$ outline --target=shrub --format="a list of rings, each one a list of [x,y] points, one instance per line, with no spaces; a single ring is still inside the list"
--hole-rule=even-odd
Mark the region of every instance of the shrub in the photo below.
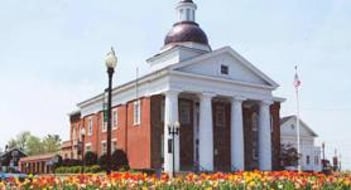
[[[102,169],[106,169],[107,165],[107,156],[108,155],[104,154],[98,159],[98,164]]]
[[[65,159],[62,161],[62,165],[60,166],[73,166],[82,165],[82,161],[81,160],[71,159]]]
[[[89,166],[94,165],[98,164],[97,163],[97,154],[93,152],[90,151],[86,152],[86,153],[84,157],[85,165]]]
[[[69,167],[59,167],[55,169],[55,173],[60,174],[77,174],[81,172],[82,168],[82,166],[71,166]],[[84,172],[87,173],[98,173],[102,171],[101,167],[97,165],[91,165],[93,166],[88,166],[84,168]]]
[[[129,164],[129,162],[126,153],[122,150],[118,149],[114,151],[111,157],[111,160],[112,170],[117,171],[123,170],[125,171],[130,169]]]

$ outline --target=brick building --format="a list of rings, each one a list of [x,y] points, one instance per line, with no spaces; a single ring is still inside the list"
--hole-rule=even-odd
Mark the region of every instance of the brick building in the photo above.
[[[164,44],[159,53],[147,60],[150,70],[149,74],[114,88],[112,94],[112,149],[120,148],[126,152],[131,168],[162,168],[166,171],[172,171],[172,155],[168,150],[170,137],[168,127],[179,120],[180,126],[180,134],[175,139],[175,171],[187,171],[197,169],[209,171],[249,170],[253,169],[270,170],[279,168],[280,132],[280,103],[285,99],[273,97],[273,92],[279,85],[239,54],[229,47],[212,50],[205,33],[195,21],[196,4],[191,0],[181,0],[177,5],[178,21],[167,35]],[[106,153],[106,125],[103,114],[104,93],[78,103],[79,110],[70,114],[71,126],[70,130],[71,156],[78,158],[76,146],[81,140],[80,132],[83,127],[86,132],[84,144],[86,151],[93,151],[100,155]]]
[[[54,161],[57,156],[57,154],[55,153],[49,153],[47,154],[38,155],[32,156],[24,157],[19,160],[19,168],[21,172],[31,174],[46,174],[53,173],[53,165]]]

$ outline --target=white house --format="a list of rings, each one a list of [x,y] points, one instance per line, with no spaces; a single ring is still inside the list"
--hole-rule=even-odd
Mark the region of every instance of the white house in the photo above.
[[[318,136],[307,124],[300,119],[300,138],[301,158],[300,162],[302,170],[309,171],[321,171],[322,167],[321,160],[321,147],[315,146],[315,140]],[[296,125],[297,117],[295,116],[288,116],[281,119],[281,144],[287,145],[289,144],[297,149],[297,129]]]

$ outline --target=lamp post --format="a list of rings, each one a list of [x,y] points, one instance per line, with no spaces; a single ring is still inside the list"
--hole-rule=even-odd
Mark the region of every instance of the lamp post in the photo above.
[[[107,154],[106,158],[107,166],[106,171],[107,175],[110,175],[111,173],[111,114],[112,94],[112,79],[114,71],[115,66],[116,68],[117,62],[117,58],[114,50],[112,46],[111,49],[111,50],[107,55],[105,59],[105,63],[107,68],[108,78],[108,95],[107,114]]]
[[[81,131],[81,146],[82,162],[82,168],[81,173],[84,173],[85,169],[85,137],[86,131],[85,133],[85,128],[82,128]]]
[[[175,135],[179,135],[179,133],[180,123],[177,121],[173,123],[168,126],[169,135],[171,135],[172,139],[172,177],[175,177]]]

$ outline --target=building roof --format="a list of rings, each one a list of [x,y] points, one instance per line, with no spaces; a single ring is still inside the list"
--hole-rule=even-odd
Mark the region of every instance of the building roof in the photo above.
[[[20,161],[32,161],[45,160],[49,160],[56,156],[58,154],[56,153],[49,153],[47,154],[37,155],[25,157],[20,159]]]
[[[299,120],[302,125],[306,130],[310,132],[312,136],[317,137],[318,137],[317,133],[312,130],[305,122],[301,120],[301,117]],[[284,126],[282,125],[284,124],[288,121],[292,119],[294,119],[296,122],[297,116],[295,115],[290,115],[292,116],[287,116],[280,119],[280,126]]]
[[[208,43],[208,39],[206,33],[201,29],[197,23],[189,21],[182,21],[184,22],[179,22],[173,25],[173,27],[169,32],[166,37],[164,41],[164,45],[168,45],[174,43],[174,44],[184,42],[193,42],[205,45],[209,45]]]
[[[25,152],[18,148],[12,148],[8,150],[7,151],[0,154],[0,159],[4,157],[14,151],[17,151],[21,154],[25,156],[27,156],[27,154]]]
[[[191,0],[181,0],[180,3],[193,3],[193,1]]]
[[[72,146],[72,142],[73,141],[70,140],[62,142],[61,149],[67,148],[71,148]]]

